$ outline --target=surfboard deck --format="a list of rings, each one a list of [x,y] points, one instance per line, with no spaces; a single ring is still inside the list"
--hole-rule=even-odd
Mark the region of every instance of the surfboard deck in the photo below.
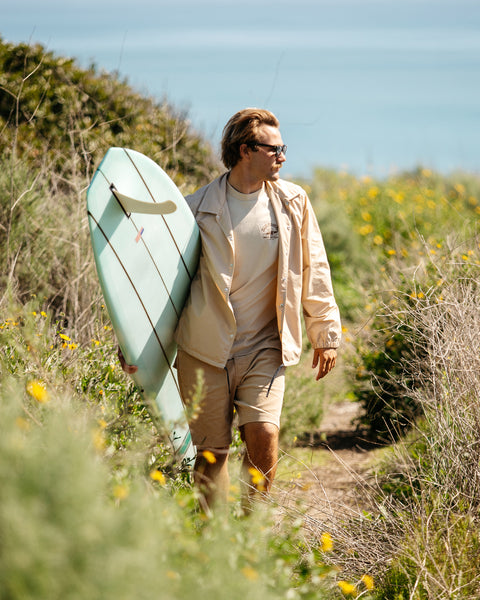
[[[176,461],[191,464],[195,455],[180,396],[175,366],[176,348],[173,336],[197,267],[200,248],[199,231],[194,218],[184,198],[168,175],[153,161],[139,152],[123,148],[110,148],[95,173],[87,192],[87,207],[91,238],[97,271],[107,310],[121,349],[127,363],[138,366],[138,371],[132,376],[147,404],[160,416],[167,429]]]

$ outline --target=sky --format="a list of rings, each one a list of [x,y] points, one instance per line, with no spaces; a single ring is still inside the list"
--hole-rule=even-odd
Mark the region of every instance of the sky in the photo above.
[[[117,71],[141,92],[168,100],[188,113],[193,125],[217,146],[224,123],[239,107],[257,105],[272,109],[280,119],[285,142],[289,145],[287,165],[294,174],[305,174],[318,164],[360,172],[373,171],[382,174],[421,163],[445,171],[463,166],[471,171],[476,167],[480,150],[478,135],[480,96],[480,0],[343,0],[203,0],[93,0],[45,1],[15,0],[1,10],[0,33],[6,40],[39,42],[57,53],[76,57],[82,66],[93,64],[108,71]]]

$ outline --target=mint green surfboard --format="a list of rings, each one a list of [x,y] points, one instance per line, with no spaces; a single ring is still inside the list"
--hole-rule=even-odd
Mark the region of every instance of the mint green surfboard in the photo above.
[[[95,173],[87,192],[87,205],[92,245],[99,279],[108,312],[121,349],[127,363],[139,366],[133,377],[147,404],[158,412],[167,428],[174,453],[178,462],[192,463],[195,455],[180,396],[175,366],[176,348],[173,336],[198,263],[200,244],[199,231],[192,213],[175,184],[157,164],[139,152],[122,148],[110,148]]]

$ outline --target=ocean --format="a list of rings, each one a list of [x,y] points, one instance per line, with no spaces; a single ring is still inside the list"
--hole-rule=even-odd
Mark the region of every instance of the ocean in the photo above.
[[[170,103],[187,114],[191,124],[217,148],[225,122],[235,111],[248,105],[270,108],[280,119],[282,136],[289,149],[283,173],[306,178],[316,166],[381,177],[421,165],[445,173],[458,169],[480,172],[480,4],[479,0],[246,0],[241,2],[230,0],[136,0],[82,0],[56,1],[18,0],[2,10],[0,34],[7,41],[41,42],[49,51],[78,58],[79,64],[116,72],[139,91]]]

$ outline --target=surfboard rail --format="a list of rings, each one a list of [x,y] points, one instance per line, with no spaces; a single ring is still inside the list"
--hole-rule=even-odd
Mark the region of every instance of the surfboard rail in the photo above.
[[[139,152],[123,148],[110,148],[95,173],[87,192],[87,208],[92,244],[98,276],[108,312],[121,349],[127,363],[137,365],[138,371],[132,376],[148,405],[155,407],[168,431],[176,461],[191,464],[195,455],[180,395],[176,370],[174,366],[176,351],[174,332],[198,264],[200,245],[199,231],[194,218],[183,196],[168,175],[153,161]]]

